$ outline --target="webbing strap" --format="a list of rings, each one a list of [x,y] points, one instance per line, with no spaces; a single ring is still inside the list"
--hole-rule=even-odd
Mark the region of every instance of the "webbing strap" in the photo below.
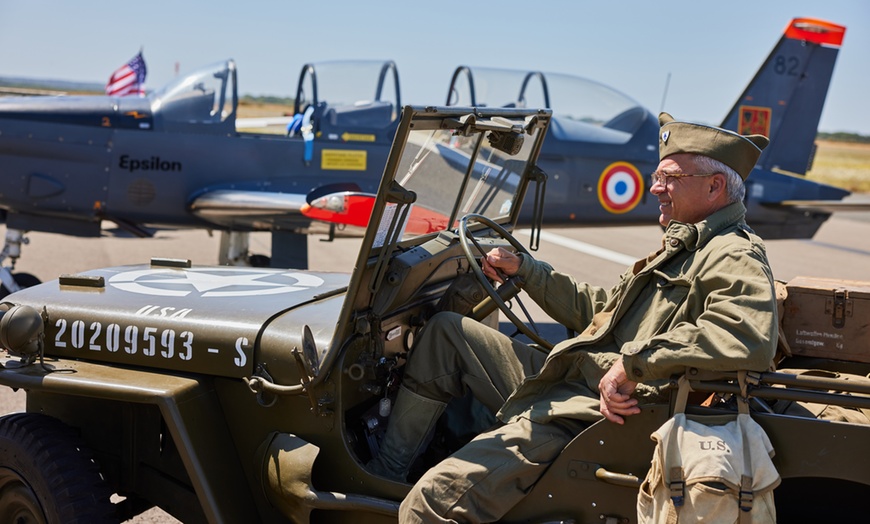
[[[743,441],[743,464],[744,468],[738,497],[739,517],[738,524],[750,524],[754,497],[753,486],[753,473],[750,442],[746,434],[746,427],[738,417],[738,423],[741,429],[741,437]],[[748,395],[749,384],[756,385],[760,382],[757,374],[744,371],[738,371],[738,382],[741,394],[737,400],[739,414],[749,416]]]
[[[682,375],[678,380],[678,390],[674,408],[674,414],[683,413],[685,412],[689,392],[693,391],[686,375]]]
[[[740,394],[737,400],[738,413],[743,414],[749,414],[748,395],[748,371],[742,370],[738,372],[738,383],[740,390]]]
[[[681,440],[684,429],[683,425],[677,423],[672,430],[676,432],[676,435],[671,435],[668,440],[666,454],[677,464],[669,469],[668,484],[670,492],[670,497],[676,509],[678,509],[684,505],[685,499],[685,478],[684,471],[682,467],[682,459],[678,445]],[[675,404],[674,415],[680,414],[684,414],[689,393],[692,389],[687,377],[684,375],[679,378],[677,397]]]

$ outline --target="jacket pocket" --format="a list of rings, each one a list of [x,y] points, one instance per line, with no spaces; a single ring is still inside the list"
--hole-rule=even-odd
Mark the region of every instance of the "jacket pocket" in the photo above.
[[[662,332],[677,319],[689,293],[692,283],[682,275],[669,275],[656,269],[650,277],[652,279],[647,292],[636,300],[630,309],[630,313],[625,316],[613,332],[620,346],[630,340],[640,340],[650,338]]]

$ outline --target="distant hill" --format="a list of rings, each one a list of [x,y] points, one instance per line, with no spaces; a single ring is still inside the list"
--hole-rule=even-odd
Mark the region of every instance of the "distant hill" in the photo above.
[[[100,94],[104,93],[105,84],[89,82],[80,82],[49,79],[41,79],[18,77],[0,77],[0,87],[5,87],[31,89],[55,91],[90,93]]]
[[[870,136],[861,135],[856,133],[837,132],[831,133],[819,132],[816,137],[820,140],[826,140],[836,142],[842,142],[855,143],[870,144]]]

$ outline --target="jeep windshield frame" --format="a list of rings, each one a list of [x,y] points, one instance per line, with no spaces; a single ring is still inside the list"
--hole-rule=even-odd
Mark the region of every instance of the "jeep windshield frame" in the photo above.
[[[379,188],[332,343],[323,360],[323,369],[329,369],[342,344],[361,331],[358,322],[365,304],[369,304],[384,278],[391,258],[448,232],[456,233],[460,219],[468,213],[481,214],[510,231],[516,225],[529,182],[540,177],[540,171],[536,164],[551,116],[550,110],[499,108],[480,108],[405,106]],[[469,229],[476,232],[486,228],[481,224],[474,224]]]

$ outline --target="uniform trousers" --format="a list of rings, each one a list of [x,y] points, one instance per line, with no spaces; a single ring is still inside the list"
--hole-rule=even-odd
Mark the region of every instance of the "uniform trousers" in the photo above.
[[[491,522],[497,520],[522,499],[562,450],[588,424],[578,420],[561,419],[540,425],[522,417],[480,435],[458,451],[431,469],[417,482],[400,507],[400,523],[469,522]],[[404,386],[421,396],[444,402],[463,395],[469,390],[494,414],[524,378],[539,371],[547,357],[544,353],[466,317],[452,313],[439,313],[429,321],[411,354],[405,371]]]
[[[414,393],[432,400],[446,403],[452,399],[462,397],[470,390],[478,400],[494,413],[498,411],[510,395],[526,376],[536,374],[544,364],[546,354],[467,317],[451,312],[442,312],[433,316],[420,333],[405,367],[403,385]]]

